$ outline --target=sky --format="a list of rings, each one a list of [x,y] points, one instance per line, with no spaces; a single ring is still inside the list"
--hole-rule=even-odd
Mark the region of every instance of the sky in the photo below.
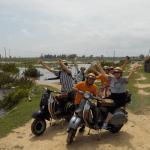
[[[6,57],[16,57],[38,57],[42,54],[45,55],[76,54],[79,56],[83,55],[88,56],[93,55],[94,57],[102,55],[106,57],[121,56],[138,56],[142,54],[145,56],[149,54],[150,50],[150,0],[96,0],[90,1],[92,0],[4,0],[0,2],[0,53],[2,57],[5,57],[5,50],[6,52]]]

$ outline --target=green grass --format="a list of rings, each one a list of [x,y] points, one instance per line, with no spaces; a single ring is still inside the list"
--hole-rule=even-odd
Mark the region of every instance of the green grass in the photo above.
[[[58,91],[58,90],[49,86],[39,85],[34,85],[35,89],[34,95],[31,96],[31,102],[29,102],[27,98],[22,99],[22,101],[17,105],[13,107],[15,108],[11,110],[5,117],[1,118],[0,119],[0,137],[4,137],[5,136],[14,129],[18,127],[22,126],[27,122],[30,120],[32,115],[35,111],[40,109],[39,106],[41,98],[43,91],[42,91],[44,87],[46,87],[53,90]]]

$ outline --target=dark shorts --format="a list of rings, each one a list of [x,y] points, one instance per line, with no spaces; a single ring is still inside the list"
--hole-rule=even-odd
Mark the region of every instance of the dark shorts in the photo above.
[[[109,107],[109,112],[112,113],[113,113],[115,109],[126,105],[127,96],[126,93],[118,93],[120,94],[116,93],[110,93],[112,94],[108,97],[104,98],[105,99],[111,99],[115,102]]]

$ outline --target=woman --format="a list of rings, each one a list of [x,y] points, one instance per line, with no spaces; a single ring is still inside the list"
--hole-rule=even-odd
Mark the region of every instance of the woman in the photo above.
[[[109,121],[113,116],[113,113],[116,108],[120,107],[125,106],[127,96],[126,95],[126,85],[132,77],[134,73],[134,72],[138,71],[139,67],[140,66],[134,67],[134,68],[131,72],[129,76],[125,77],[124,75],[122,78],[122,68],[118,67],[115,68],[113,72],[114,76],[111,76],[105,73],[101,66],[102,65],[98,62],[97,61],[97,65],[100,70],[100,71],[104,77],[108,80],[109,80],[110,84],[111,96],[108,98],[114,100],[114,102],[110,108],[108,115],[101,129],[107,129],[107,125]]]

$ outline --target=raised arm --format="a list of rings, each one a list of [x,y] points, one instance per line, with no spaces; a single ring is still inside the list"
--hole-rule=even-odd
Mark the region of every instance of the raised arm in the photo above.
[[[94,64],[94,62],[92,62],[89,68],[86,70],[85,74],[85,76]]]
[[[125,62],[122,67],[122,71],[124,69],[128,62],[130,58],[131,57],[127,57]]]
[[[93,71],[98,75],[101,73],[99,72],[93,67],[91,67],[92,72]]]
[[[108,80],[108,76],[110,75],[107,75],[104,71],[101,66],[101,64],[98,60],[97,62],[97,65],[100,70],[101,74]]]
[[[137,67],[134,67],[130,74],[126,79],[126,82],[130,82],[129,81],[132,77],[134,73],[134,72],[138,71],[139,67],[140,66],[135,66]]]
[[[57,58],[58,62],[61,66],[61,67],[67,71],[67,73],[71,74],[71,72],[67,66],[63,64],[63,63],[60,58]]]
[[[41,59],[37,62],[40,63],[42,65],[48,70],[53,73],[54,73],[54,70],[43,63]]]
[[[79,69],[78,68],[77,61],[77,57],[75,57],[75,63],[77,71],[78,74]]]

